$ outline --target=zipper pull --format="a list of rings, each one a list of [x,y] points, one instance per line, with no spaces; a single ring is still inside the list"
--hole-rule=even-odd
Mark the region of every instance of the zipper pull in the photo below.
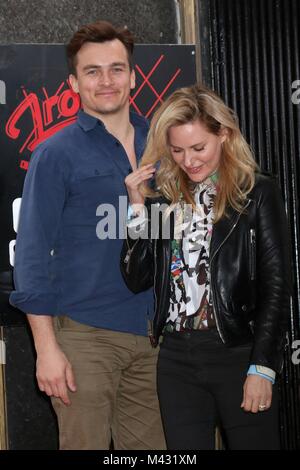
[[[251,280],[255,280],[256,276],[256,234],[255,229],[251,228],[250,231],[250,278]]]
[[[131,252],[133,250],[129,249],[126,254],[125,258],[124,259],[124,263],[127,264],[130,258]]]
[[[152,347],[156,347],[156,343],[153,332],[153,320],[149,320],[148,318],[148,335],[150,342],[150,343]]]

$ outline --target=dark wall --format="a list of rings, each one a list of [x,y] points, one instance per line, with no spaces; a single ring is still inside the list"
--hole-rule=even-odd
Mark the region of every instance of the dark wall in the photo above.
[[[288,336],[288,343],[285,354],[285,365],[281,382],[281,426],[282,448],[287,449],[300,449],[300,376],[299,365],[292,361],[293,351],[293,342],[300,337],[300,265],[299,261],[300,223],[299,203],[300,183],[300,69],[299,65],[300,49],[300,0],[199,0],[199,6],[202,70],[203,81],[216,90],[237,113],[243,131],[251,145],[262,169],[277,175],[286,207],[292,242],[293,295],[290,310],[290,322]]]
[[[125,25],[133,31],[138,43],[151,43],[172,44],[177,43],[177,26],[174,0],[37,0],[2,0],[0,7],[0,43],[65,43],[76,29],[81,25],[99,19],[107,20],[119,25]]]
[[[7,423],[8,447],[11,450],[55,450],[58,445],[58,436],[56,419],[48,398],[46,395],[38,390],[37,383],[35,379],[35,358],[34,347],[31,335],[27,326],[13,326],[15,327],[4,328],[4,339],[6,346],[6,372],[5,377],[7,414],[8,418]]]

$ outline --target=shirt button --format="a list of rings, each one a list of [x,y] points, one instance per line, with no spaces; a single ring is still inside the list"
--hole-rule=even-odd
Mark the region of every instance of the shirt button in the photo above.
[[[246,311],[247,310],[247,306],[245,305],[243,305],[242,308],[243,311]]]

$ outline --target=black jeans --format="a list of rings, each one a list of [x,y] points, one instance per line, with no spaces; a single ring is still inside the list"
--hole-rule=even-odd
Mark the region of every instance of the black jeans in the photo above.
[[[273,396],[271,408],[267,411],[256,413],[246,412],[240,407],[243,396],[243,386],[246,376],[251,346],[250,344],[233,348],[229,348],[222,343],[215,328],[210,330],[166,334],[161,345],[158,362],[158,393],[168,449],[179,450],[205,450],[214,449],[215,437],[215,427],[218,422],[224,432],[227,448],[236,450],[261,449],[280,449],[278,415],[278,393],[277,386],[273,385]]]

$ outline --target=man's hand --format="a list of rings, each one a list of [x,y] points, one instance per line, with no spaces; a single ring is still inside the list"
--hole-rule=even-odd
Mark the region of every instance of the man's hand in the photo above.
[[[53,322],[53,317],[48,315],[42,315],[26,314],[32,331],[37,354],[36,373],[39,388],[49,396],[59,397],[66,406],[71,404],[68,394],[68,390],[75,392],[76,386],[73,371],[70,363],[61,349],[58,344],[55,336]]]
[[[250,374],[245,381],[243,389],[243,400],[241,406],[245,411],[249,411],[253,413],[262,412],[270,408],[272,400],[272,385],[271,381],[260,376]]]
[[[71,365],[67,358],[58,345],[47,349],[47,350],[38,353],[36,367],[36,373],[39,389],[44,392],[49,396],[54,396],[61,399],[61,400],[66,406],[71,404],[68,391],[76,392],[76,388],[75,380]]]

